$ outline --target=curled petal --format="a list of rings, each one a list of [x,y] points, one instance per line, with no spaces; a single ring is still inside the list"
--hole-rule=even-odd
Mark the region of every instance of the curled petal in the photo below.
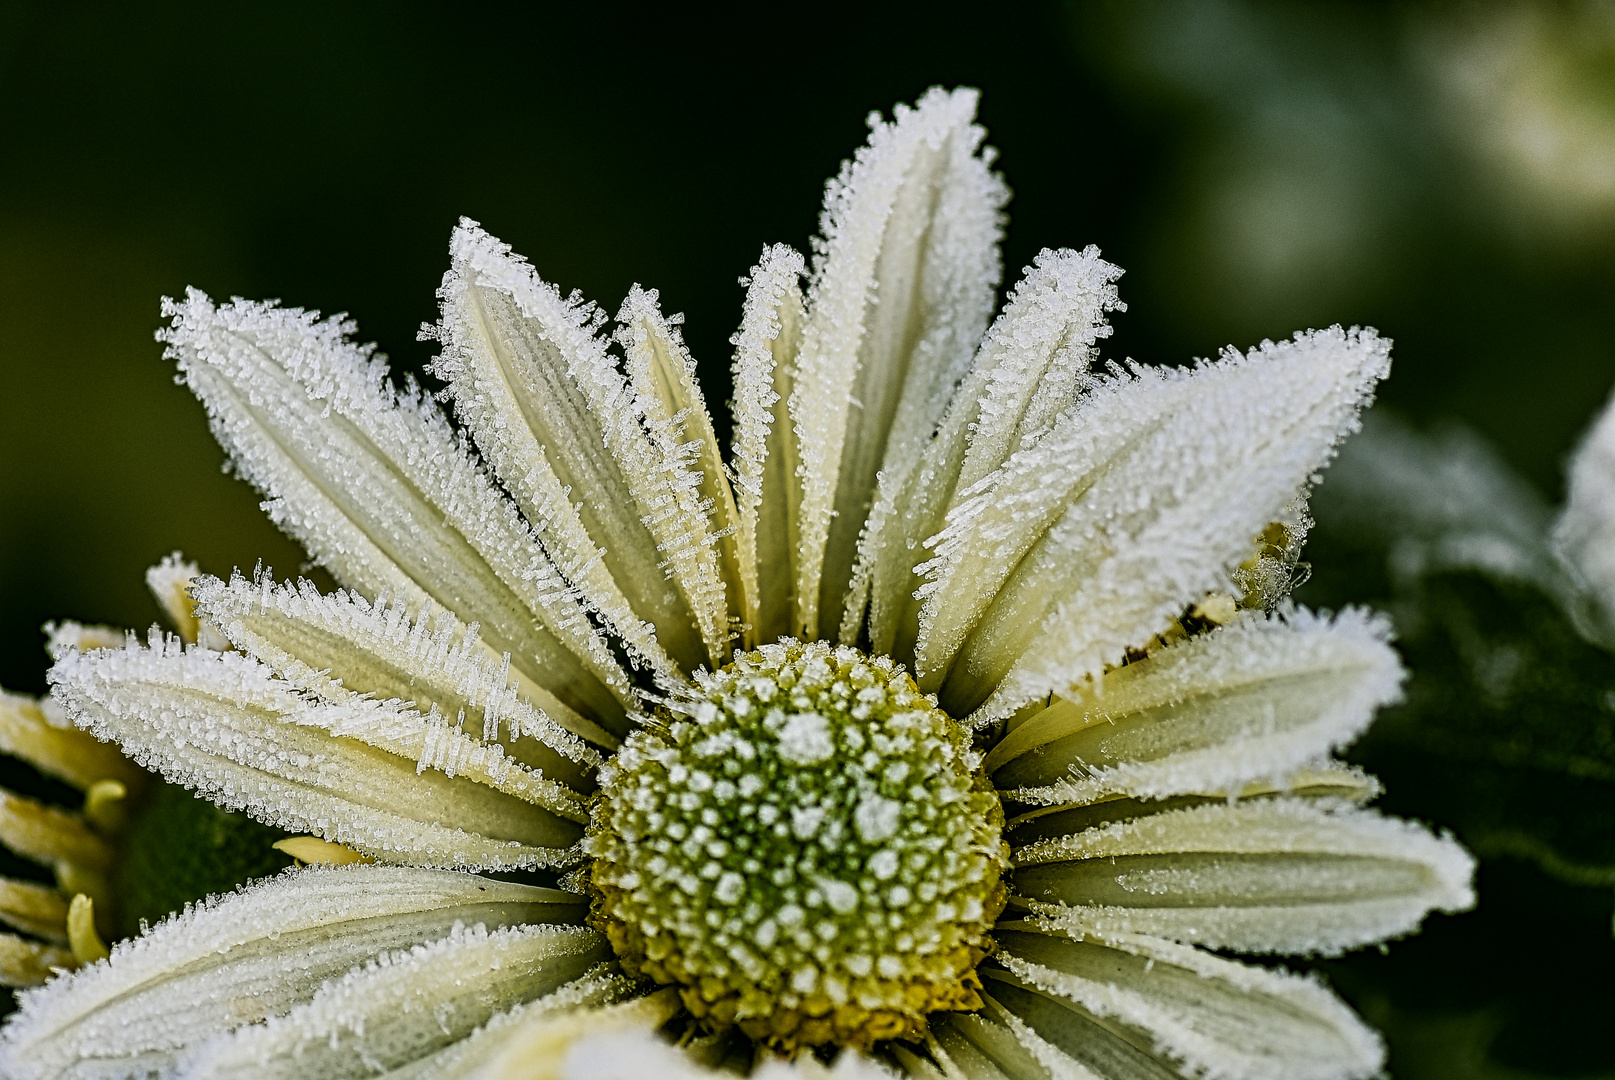
[[[973,122],[977,93],[933,89],[911,109],[899,107],[890,123],[873,122],[870,141],[828,186],[796,379],[790,403],[804,465],[796,587],[798,637],[819,638],[821,619],[832,633],[842,612],[859,540],[882,467],[893,471],[922,449],[986,326],[1001,267],[997,250],[1007,189],[989,167],[990,153],[979,151],[985,132]]]
[[[688,591],[693,582],[678,576],[690,567],[667,562],[660,548],[681,519],[665,517],[668,492],[662,459],[643,428],[643,409],[599,332],[600,312],[575,294],[567,299],[505,244],[463,219],[451,239],[452,265],[439,291],[444,310],[441,324],[424,332],[444,345],[432,371],[447,382],[459,417],[521,506],[565,576],[659,674],[670,674],[674,661],[691,668],[705,658]]]
[[[1122,271],[1100,259],[1097,247],[1080,252],[1044,250],[1026,271],[983,341],[970,372],[951,401],[935,435],[905,471],[883,470],[880,491],[861,545],[859,573],[869,576],[870,638],[875,652],[891,653],[904,662],[912,658],[920,609],[912,594],[921,583],[913,569],[925,558],[923,542],[941,530],[955,496],[997,469],[1012,452],[1035,444],[1087,383],[1097,341],[1111,333],[1104,313],[1124,309],[1113,284]]]
[[[767,248],[749,276],[741,327],[731,340],[734,345],[734,491],[737,504],[737,554],[746,604],[741,613],[748,648],[791,634],[796,556],[802,488],[796,430],[788,412],[805,314],[799,281],[804,271],[803,256],[783,244]]]

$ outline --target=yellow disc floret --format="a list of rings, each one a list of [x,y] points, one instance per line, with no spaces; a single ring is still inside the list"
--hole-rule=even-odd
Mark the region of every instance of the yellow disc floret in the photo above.
[[[918,690],[898,664],[845,647],[784,641],[738,657],[718,674],[699,676],[694,693],[630,739],[603,772],[585,850],[593,857],[594,918],[630,972],[679,987],[689,1011],[715,1028],[733,1026],[782,1050],[826,1043],[867,1049],[875,1040],[918,1037],[930,1011],[981,1008],[975,966],[991,947],[987,933],[1004,904],[1002,813],[964,730]]]

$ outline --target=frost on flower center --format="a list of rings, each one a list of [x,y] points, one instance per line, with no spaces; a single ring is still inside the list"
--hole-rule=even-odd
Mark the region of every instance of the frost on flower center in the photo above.
[[[1004,905],[1002,811],[964,731],[893,662],[848,648],[783,641],[740,656],[718,674],[699,677],[693,696],[658,723],[634,734],[604,771],[585,848],[592,859],[593,920],[608,936],[627,970],[678,987],[690,1011],[714,1027],[734,1026],[783,1050],[826,1043],[866,1048],[876,1040],[919,1036],[929,1011],[981,1008],[975,966],[991,946],[986,934]]]

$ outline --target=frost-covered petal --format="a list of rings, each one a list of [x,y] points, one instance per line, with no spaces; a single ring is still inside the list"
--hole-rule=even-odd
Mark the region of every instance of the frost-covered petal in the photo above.
[[[442,940],[381,955],[360,968],[324,984],[308,1002],[259,1024],[245,1025],[186,1056],[179,1075],[200,1078],[359,1078],[410,1064],[468,1036],[493,1016],[523,1002],[540,999],[612,959],[604,936],[576,926],[508,926],[491,932],[479,925],[455,928]]]
[[[577,735],[612,746],[616,739],[515,675],[507,658],[502,664],[481,647],[477,632],[434,604],[412,613],[401,601],[369,600],[345,590],[323,596],[310,582],[275,584],[271,574],[260,570],[252,581],[234,573],[229,583],[204,575],[193,586],[197,609],[232,645],[266,664],[277,676],[323,699],[346,700],[346,691],[409,703],[419,712],[448,718],[454,726],[487,742],[499,742],[520,761],[575,787],[603,758]],[[534,696],[556,711],[557,718],[533,703]]]
[[[1355,767],[1332,762],[1291,772],[1275,782],[1256,781],[1230,789],[1206,791],[1160,798],[1108,797],[1089,802],[1040,804],[1031,799],[1032,808],[1007,820],[1005,836],[1014,846],[1028,845],[1038,840],[1071,836],[1099,826],[1129,821],[1170,810],[1227,803],[1231,800],[1258,800],[1284,797],[1324,803],[1364,805],[1383,794],[1383,787],[1375,778]]]
[[[1331,619],[1296,610],[1283,619],[1248,615],[1236,623],[1158,651],[1070,694],[1014,728],[990,752],[984,764],[1000,791],[1018,801],[1046,803],[1087,802],[1109,795],[1157,798],[1185,793],[1234,790],[1251,781],[1281,779],[1352,741],[1366,728],[1378,708],[1398,698],[1403,671],[1388,642],[1389,622],[1355,609]]]
[[[1389,367],[1388,345],[1371,331],[1336,327],[1199,365],[1191,370],[1134,369],[1089,392],[1032,448],[1018,452],[951,510],[928,571],[916,664],[923,687],[942,686],[943,703],[957,716],[978,707],[976,722],[1002,718],[1023,704],[1120,663],[1127,648],[1142,645],[1206,592],[1239,592],[1229,576],[1267,523],[1280,519],[1330,458]]]
[[[870,141],[827,187],[798,371],[790,405],[800,443],[804,485],[797,566],[798,635],[811,639],[839,622],[862,528],[875,493],[877,470],[907,461],[928,439],[986,324],[1001,268],[997,251],[1007,190],[989,168],[990,151],[978,152],[985,132],[973,123],[977,93],[932,89],[911,109],[899,106],[889,124],[873,118]]]
[[[566,299],[521,257],[469,220],[462,220],[451,240],[452,265],[438,293],[443,304],[441,324],[428,332],[445,346],[431,370],[447,382],[459,417],[515,497],[566,575],[635,648],[665,674],[668,656],[689,668],[707,658],[682,569],[661,550],[683,519],[663,517],[670,496],[662,459],[642,426],[643,410],[599,331],[602,314],[575,294]]]
[[[683,316],[663,317],[656,290],[646,291],[635,285],[617,315],[617,337],[623,351],[629,383],[659,458],[666,489],[653,518],[662,553],[696,616],[710,663],[716,668],[728,659],[731,611],[737,620],[744,604],[734,531],[738,512],[708,411],[695,376],[695,365],[676,326]]]
[[[508,651],[517,667],[573,707],[602,719],[620,718],[631,697],[626,677],[509,499],[497,490],[453,434],[439,409],[410,383],[402,393],[389,386],[383,361],[347,339],[354,326],[337,318],[318,322],[315,314],[242,300],[219,307],[194,289],[183,302],[164,301],[172,325],[160,333],[186,382],[207,407],[213,430],[239,473],[266,494],[269,515],[345,585],[373,597],[385,591],[417,608],[428,598],[481,626],[483,637],[496,651]]]
[[[187,642],[196,642],[199,626],[188,591],[189,583],[201,573],[198,564],[184,558],[180,551],[175,551],[147,570],[145,575],[148,588],[161,606],[179,635]]]
[[[937,433],[904,473],[883,470],[882,487],[861,545],[859,572],[869,576],[871,642],[875,652],[894,652],[900,660],[912,657],[919,607],[911,594],[920,583],[912,571],[925,558],[922,542],[939,531],[958,491],[966,490],[999,467],[1012,451],[1032,445],[1070,403],[1086,379],[1097,341],[1111,334],[1103,314],[1123,309],[1114,284],[1122,271],[1100,259],[1097,247],[1080,252],[1044,250],[1027,269],[983,341],[970,372],[952,400]]]
[[[571,1047],[581,1040],[624,1033],[651,1033],[671,1019],[682,1008],[675,989],[666,988],[642,997],[633,997],[643,986],[617,973],[601,970],[585,976],[537,1000],[522,1004],[494,1017],[470,1037],[403,1068],[387,1073],[389,1080],[435,1080],[440,1077],[458,1080],[503,1080],[518,1076],[530,1080],[560,1080],[571,1075],[566,1069]],[[643,1080],[644,1073],[636,1073],[630,1080]]]
[[[1000,949],[995,958],[1007,971],[985,971],[990,992],[1002,993],[996,982],[1074,1003],[1190,1074],[1217,1080],[1342,1080],[1376,1075],[1385,1057],[1381,1041],[1344,1004],[1315,980],[1228,961],[1191,947],[1137,935],[1051,935],[1027,924],[1011,924],[994,932]]]
[[[580,832],[580,798],[503,756],[501,747],[482,743],[393,703],[359,700],[344,706],[310,701],[260,663],[240,653],[215,653],[152,633],[150,645],[66,655],[49,672],[56,697],[84,730],[117,743],[137,762],[218,802],[290,831],[312,833],[388,862],[495,868],[565,863]]]
[[[1567,502],[1553,529],[1552,544],[1562,561],[1591,593],[1595,609],[1593,629],[1600,639],[1615,644],[1615,403],[1610,404],[1599,417],[1575,453],[1569,468]]]
[[[385,952],[437,940],[459,924],[498,927],[524,922],[580,920],[587,904],[577,895],[450,872],[366,865],[292,871],[190,907],[134,939],[116,944],[110,958],[20,997],[19,1010],[0,1034],[0,1072],[20,1080],[41,1080],[67,1075],[130,1076],[172,1071],[176,1054],[208,1037],[285,1012],[314,995],[321,983]]]
[[[968,1062],[967,1046],[1011,1080],[1181,1080],[1181,1075],[1154,1054],[1130,1042],[1075,1002],[1024,989],[1003,979],[985,980],[985,1009],[976,1014],[952,1013],[939,1016],[935,1027],[953,1037],[951,1055],[956,1062]],[[994,1074],[983,1070],[965,1075],[990,1077]]]
[[[734,345],[734,492],[737,503],[737,550],[745,604],[741,614],[747,648],[789,635],[793,626],[795,563],[802,489],[796,431],[789,409],[804,314],[800,280],[804,272],[803,256],[783,244],[767,248],[749,276],[741,326],[730,342]]]
[[[1410,932],[1430,910],[1459,911],[1472,905],[1473,859],[1451,839],[1433,836],[1419,826],[1364,810],[1284,798],[1172,810],[1031,843],[1016,850],[1009,888],[1031,910],[1060,923],[1102,932],[1144,933],[1236,951],[1329,954]]]

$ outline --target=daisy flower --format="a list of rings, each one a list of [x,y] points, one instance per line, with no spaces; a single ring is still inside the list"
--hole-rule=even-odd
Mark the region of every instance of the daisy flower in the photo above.
[[[1310,488],[1389,370],[1388,344],[1370,330],[1331,328],[1177,369],[1097,362],[1120,272],[1093,249],[1041,253],[992,319],[1006,191],[974,120],[975,94],[935,90],[894,114],[830,183],[811,263],[785,246],[766,247],[751,274],[734,352],[733,446],[721,449],[676,318],[636,285],[614,317],[556,287],[471,220],[455,229],[435,326],[440,402],[389,371],[345,319],[195,292],[166,304],[162,338],[239,474],[264,493],[266,510],[342,587],[334,593],[258,573],[185,579],[196,643],[158,633],[114,647],[65,649],[49,675],[56,708],[162,777],[293,833],[301,867],[194,906],[28,994],[0,1038],[0,1070],[21,1080],[76,1076],[574,1076],[885,1069],[929,1080],[1372,1076],[1382,1065],[1381,1041],[1317,980],[1224,954],[1328,955],[1411,932],[1428,912],[1469,906],[1472,861],[1454,842],[1366,808],[1376,781],[1330,758],[1398,696],[1402,674],[1383,619],[1363,611],[1318,615],[1290,604]]]

